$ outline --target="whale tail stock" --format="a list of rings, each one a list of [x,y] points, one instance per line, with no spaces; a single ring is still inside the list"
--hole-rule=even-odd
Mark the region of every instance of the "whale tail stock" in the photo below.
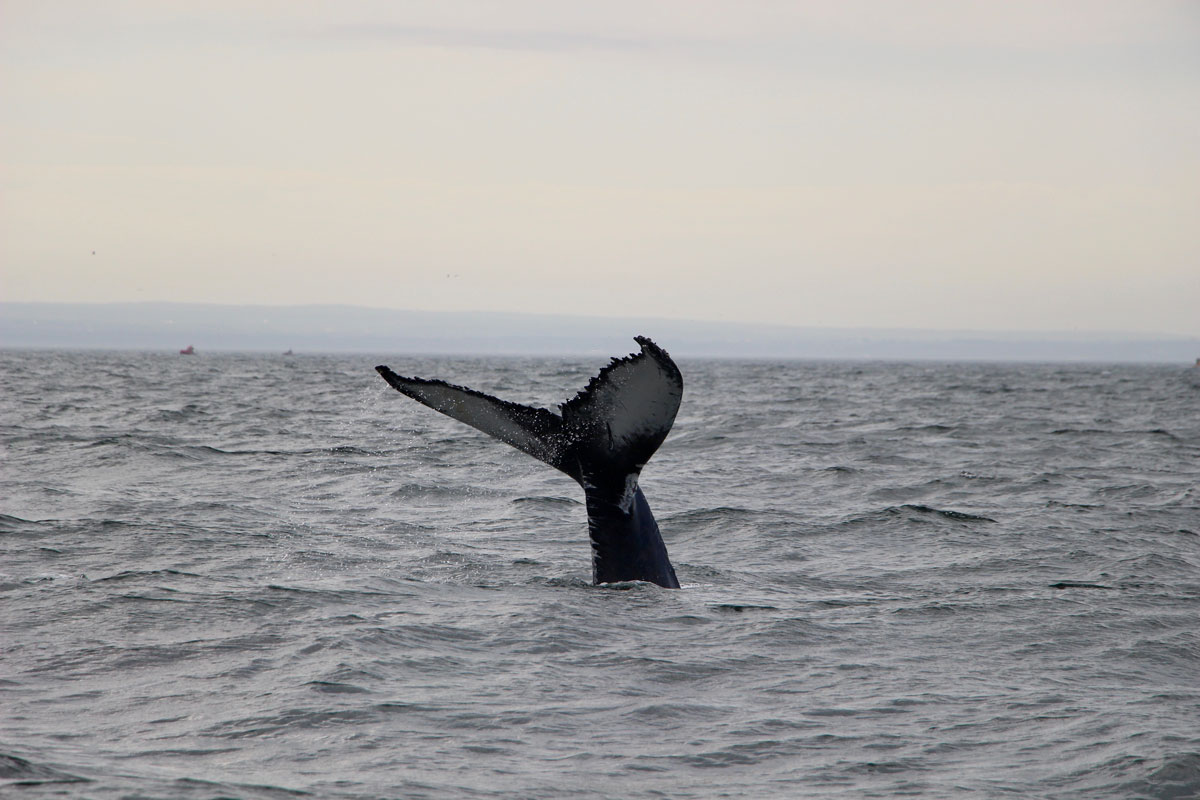
[[[560,405],[560,413],[505,401],[475,390],[441,381],[399,376],[384,365],[375,369],[393,388],[427,406],[486,433],[568,474],[585,488],[592,544],[594,580],[599,583],[642,579],[675,589],[679,586],[655,522],[637,482],[642,468],[662,443],[672,427],[682,396],[682,375],[667,353],[646,337],[634,337],[642,352],[614,359],[573,398]]]

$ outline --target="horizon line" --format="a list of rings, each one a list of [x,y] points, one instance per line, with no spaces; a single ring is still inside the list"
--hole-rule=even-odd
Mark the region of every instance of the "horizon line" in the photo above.
[[[633,316],[478,309],[440,309],[434,310],[380,306],[356,303],[241,303],[159,300],[77,301],[5,301],[0,301],[0,308],[7,306],[159,306],[286,309],[363,309],[392,313],[442,315],[482,315],[547,318],[650,322],[804,331],[931,333],[943,335],[991,335],[1014,334],[1043,336],[1050,335],[1132,336],[1159,339],[1200,340],[1200,333],[1177,333],[1143,330],[1087,328],[949,328],[924,327],[807,325],[791,323],[703,319],[698,318]]]

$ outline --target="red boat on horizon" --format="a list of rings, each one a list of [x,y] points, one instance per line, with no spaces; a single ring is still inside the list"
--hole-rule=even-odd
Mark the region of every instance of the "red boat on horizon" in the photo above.
[[[189,344],[186,348],[180,350],[179,353],[181,355],[194,355],[195,351],[194,346]]]

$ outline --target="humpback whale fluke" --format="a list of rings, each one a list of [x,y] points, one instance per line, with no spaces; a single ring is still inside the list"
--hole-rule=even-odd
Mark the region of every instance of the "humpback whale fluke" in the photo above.
[[[682,396],[682,374],[666,352],[648,338],[638,336],[641,352],[613,360],[573,398],[560,405],[560,413],[505,401],[474,390],[440,381],[399,376],[386,366],[377,366],[378,373],[396,390],[437,411],[476,428],[552,466],[576,480],[584,489],[592,551],[593,577],[595,584],[639,580],[674,589],[680,587],[657,525],[638,483],[640,472],[671,430]]]

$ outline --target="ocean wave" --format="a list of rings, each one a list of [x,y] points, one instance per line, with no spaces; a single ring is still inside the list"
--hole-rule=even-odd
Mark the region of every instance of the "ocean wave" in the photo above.
[[[526,496],[514,498],[511,502],[515,504],[522,504],[536,506],[554,507],[561,506],[580,506],[584,504],[580,501],[572,498],[567,498],[555,496]]]
[[[922,504],[903,504],[898,506],[890,506],[844,518],[836,524],[840,528],[856,528],[866,525],[891,524],[898,520],[920,522],[941,520],[962,523],[984,522],[989,523],[997,523],[994,518],[960,511],[938,508]]]
[[[1200,791],[1195,674],[1200,659],[1196,392],[1172,368],[1070,366],[699,362],[683,365],[688,387],[679,418],[642,482],[684,586],[679,592],[640,582],[594,587],[578,490],[565,476],[409,403],[386,404],[368,357],[211,355],[202,360],[96,353],[27,356],[0,350],[0,366],[24,363],[25,377],[0,391],[5,455],[0,471],[5,751],[21,761],[0,761],[0,795],[207,798],[517,797],[770,797],[804,793],[839,800],[868,796],[1182,799]],[[412,372],[513,387],[514,397],[550,396],[564,376],[590,377],[582,361],[413,359]],[[96,382],[84,389],[65,379],[84,371]]]
[[[43,764],[33,762],[11,754],[0,753],[0,782],[11,786],[30,787],[47,784],[76,783],[88,783],[89,779]]]

